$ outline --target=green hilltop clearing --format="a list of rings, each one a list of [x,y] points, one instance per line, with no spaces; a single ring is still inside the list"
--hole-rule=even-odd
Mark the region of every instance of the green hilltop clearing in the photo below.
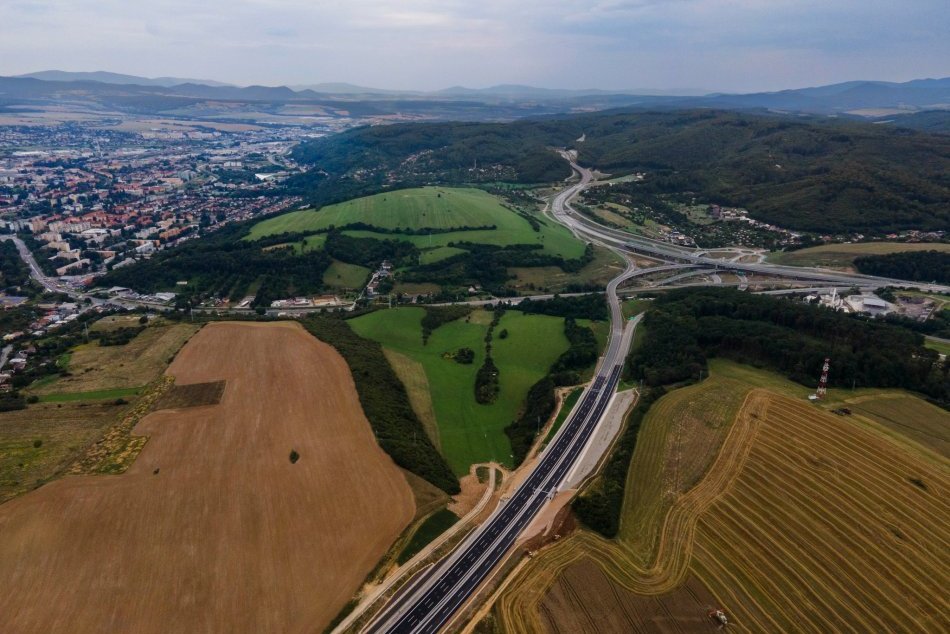
[[[471,464],[493,460],[511,466],[511,446],[504,430],[518,415],[530,387],[546,375],[551,365],[568,347],[563,318],[538,315],[525,315],[510,309],[505,313],[496,329],[493,341],[493,359],[498,368],[501,388],[497,401],[488,405],[477,404],[474,393],[475,376],[485,357],[485,338],[492,316],[490,311],[476,310],[470,316],[442,325],[433,331],[427,344],[423,345],[421,322],[425,312],[422,308],[409,307],[374,312],[348,321],[358,335],[380,342],[388,350],[394,351],[415,361],[414,371],[424,373],[424,377],[406,376],[413,368],[399,367],[396,372],[410,391],[416,386],[421,390],[427,384],[437,424],[435,443],[458,476],[467,474]],[[472,364],[461,364],[446,355],[463,347],[471,348],[476,355]],[[497,335],[506,329],[509,335],[502,339]]]
[[[466,242],[500,246],[519,244],[541,244],[544,252],[569,259],[583,256],[584,244],[573,237],[567,229],[541,217],[535,217],[540,227],[536,232],[528,219],[503,205],[499,198],[482,190],[473,188],[422,187],[387,192],[331,205],[318,210],[299,210],[264,220],[253,226],[246,239],[251,241],[279,234],[313,234],[358,223],[378,228],[382,231],[364,228],[343,231],[346,235],[411,242],[423,251],[423,262],[433,262],[458,253],[448,248],[450,243]],[[305,251],[319,247],[320,241],[314,236],[308,236]],[[397,230],[421,231],[432,229],[434,233],[410,235],[390,232]]]

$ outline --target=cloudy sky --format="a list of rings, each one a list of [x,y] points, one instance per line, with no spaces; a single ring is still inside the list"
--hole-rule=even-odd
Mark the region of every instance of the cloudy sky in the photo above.
[[[637,88],[736,91],[772,90],[856,79],[902,80],[950,75],[950,0],[234,0],[0,0],[0,76],[50,69],[103,70],[149,76],[182,76],[271,85],[343,81],[385,88],[435,89],[459,84],[476,87],[505,83],[574,88]]]

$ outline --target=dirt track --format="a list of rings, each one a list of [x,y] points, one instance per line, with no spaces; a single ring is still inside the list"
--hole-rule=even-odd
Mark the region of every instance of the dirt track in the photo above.
[[[146,417],[134,432],[151,437],[135,464],[122,476],[66,477],[0,507],[0,632],[260,632],[319,631],[337,613],[413,515],[412,495],[401,473],[376,444],[362,411],[346,364],[332,348],[313,339],[296,324],[211,324],[196,335],[169,368],[179,384],[227,380],[221,404],[158,412]],[[291,448],[301,455],[296,465],[289,462]]]

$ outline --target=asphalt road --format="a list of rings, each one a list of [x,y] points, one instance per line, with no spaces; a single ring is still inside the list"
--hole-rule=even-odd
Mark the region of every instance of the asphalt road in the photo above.
[[[47,277],[39,266],[31,252],[22,240],[14,236],[4,236],[0,239],[7,240],[12,240],[16,246],[21,258],[30,270],[30,276],[48,291],[56,293],[64,293],[75,294],[75,291],[64,286],[54,279]]]
[[[505,502],[448,557],[394,598],[367,631],[391,633],[433,633],[439,631],[475,592],[483,581],[512,547],[521,533],[555,494],[576,463],[605,413],[612,398],[619,380],[627,345],[623,337],[624,320],[616,290],[630,276],[641,274],[629,261],[626,270],[611,281],[606,290],[611,316],[611,328],[608,346],[598,366],[595,376],[564,425],[542,454],[538,464],[527,478]],[[589,178],[559,194],[552,204],[557,209],[569,209],[569,200],[587,185]]]
[[[743,263],[701,255],[702,251],[646,238],[624,231],[604,226],[572,209],[567,202],[593,180],[591,171],[578,165],[570,154],[561,152],[581,179],[578,183],[562,191],[552,203],[552,211],[556,219],[583,236],[631,253],[639,253],[664,260],[739,272],[746,272],[805,281],[814,281],[832,284],[876,288],[887,286],[897,286],[931,292],[950,292],[950,286],[923,283],[865,275],[841,273],[824,269],[788,266],[763,263]]]

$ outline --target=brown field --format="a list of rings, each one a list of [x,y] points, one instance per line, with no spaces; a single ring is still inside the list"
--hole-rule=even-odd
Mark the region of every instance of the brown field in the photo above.
[[[80,403],[71,402],[59,404],[43,403],[30,405],[27,409],[0,413],[0,503],[32,489],[63,472],[83,451],[86,447],[102,434],[127,407],[115,405],[111,402]],[[41,447],[33,447],[36,440],[42,441]]]
[[[30,390],[37,394],[68,393],[143,386],[158,378],[184,343],[198,330],[199,326],[188,323],[171,325],[158,325],[148,327],[127,344],[120,346],[100,346],[95,342],[78,346],[73,351],[68,367],[70,375]]]
[[[497,604],[496,615],[509,631],[553,632],[552,623],[571,624],[574,632],[705,632],[702,618],[712,606],[724,608],[737,632],[933,632],[950,630],[950,605],[944,589],[950,584],[950,473],[947,460],[854,417],[836,416],[799,398],[784,396],[795,388],[770,389],[777,377],[763,373],[758,382],[770,387],[748,390],[742,406],[703,478],[685,493],[669,478],[670,466],[639,467],[641,476],[661,479],[660,491],[671,496],[652,550],[645,548],[650,539],[634,539],[659,514],[630,509],[630,489],[619,540],[607,541],[587,531],[576,532],[525,564]],[[638,446],[634,461],[664,450],[662,445]],[[712,395],[708,394],[680,414],[695,418]],[[732,365],[715,365],[736,377],[756,371],[732,372]],[[713,408],[727,415],[732,405],[724,401]],[[666,456],[673,441],[667,432]],[[696,395],[680,396],[679,405]],[[688,463],[694,452],[680,454]],[[641,517],[639,528],[630,519]]]
[[[297,325],[216,323],[203,328],[179,354],[169,370],[179,385],[227,380],[221,404],[155,412],[145,418],[133,432],[150,438],[135,463],[121,476],[70,476],[0,506],[0,632],[225,632],[320,631],[347,601],[414,514],[413,495],[401,472],[378,447],[363,414],[346,362],[330,347],[314,339]],[[287,458],[292,448],[301,455],[296,465]]]

